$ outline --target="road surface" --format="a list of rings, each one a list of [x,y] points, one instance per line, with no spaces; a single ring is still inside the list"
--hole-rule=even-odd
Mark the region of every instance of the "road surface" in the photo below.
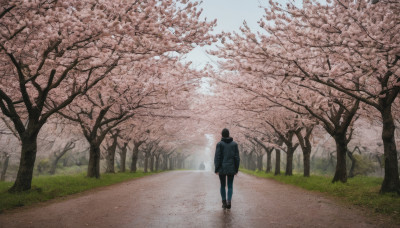
[[[293,186],[282,184],[272,180],[259,178],[240,173],[234,180],[234,188],[232,204],[232,210],[222,210],[219,192],[219,179],[215,174],[205,171],[170,171],[87,192],[73,196],[61,201],[57,200],[31,207],[14,210],[0,215],[0,228],[25,227],[55,227],[59,228],[64,227],[72,228],[83,227],[140,227],[208,227],[324,227],[385,227],[389,226],[373,216],[368,216],[358,208],[346,206],[324,197],[320,194],[309,192]]]

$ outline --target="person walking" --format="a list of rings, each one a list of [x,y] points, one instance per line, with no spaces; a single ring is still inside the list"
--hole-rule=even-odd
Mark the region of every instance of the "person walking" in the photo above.
[[[231,202],[232,198],[233,190],[233,183],[234,175],[237,175],[239,167],[240,161],[239,151],[238,148],[238,143],[234,142],[232,137],[230,137],[228,129],[224,128],[222,131],[222,137],[221,141],[217,143],[216,148],[214,160],[215,170],[215,174],[219,176],[221,186],[220,187],[220,192],[222,199],[222,208],[230,209],[232,204]],[[228,188],[228,194],[226,197],[226,181]]]

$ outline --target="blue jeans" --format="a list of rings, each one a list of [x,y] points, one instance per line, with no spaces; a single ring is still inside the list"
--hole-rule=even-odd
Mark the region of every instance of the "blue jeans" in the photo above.
[[[228,198],[227,200],[230,201],[231,201],[233,192],[233,183],[234,175],[219,175],[221,185],[220,190],[221,195],[222,199],[222,200],[226,200],[226,191],[225,186],[226,188],[226,179],[228,180]],[[229,178],[226,178],[227,176]]]

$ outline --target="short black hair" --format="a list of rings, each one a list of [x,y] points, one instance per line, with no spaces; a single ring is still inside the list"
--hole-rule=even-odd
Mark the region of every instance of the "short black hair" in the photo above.
[[[226,128],[225,127],[222,131],[222,137],[227,138],[229,137],[229,130]]]

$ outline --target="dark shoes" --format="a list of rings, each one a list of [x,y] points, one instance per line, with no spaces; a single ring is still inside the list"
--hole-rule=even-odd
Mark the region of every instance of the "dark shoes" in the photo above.
[[[231,209],[231,201],[222,200],[222,208],[225,209]]]
[[[222,208],[225,209],[227,208],[227,201],[226,200],[222,200]]]
[[[227,201],[226,207],[227,209],[231,209],[231,201]]]

